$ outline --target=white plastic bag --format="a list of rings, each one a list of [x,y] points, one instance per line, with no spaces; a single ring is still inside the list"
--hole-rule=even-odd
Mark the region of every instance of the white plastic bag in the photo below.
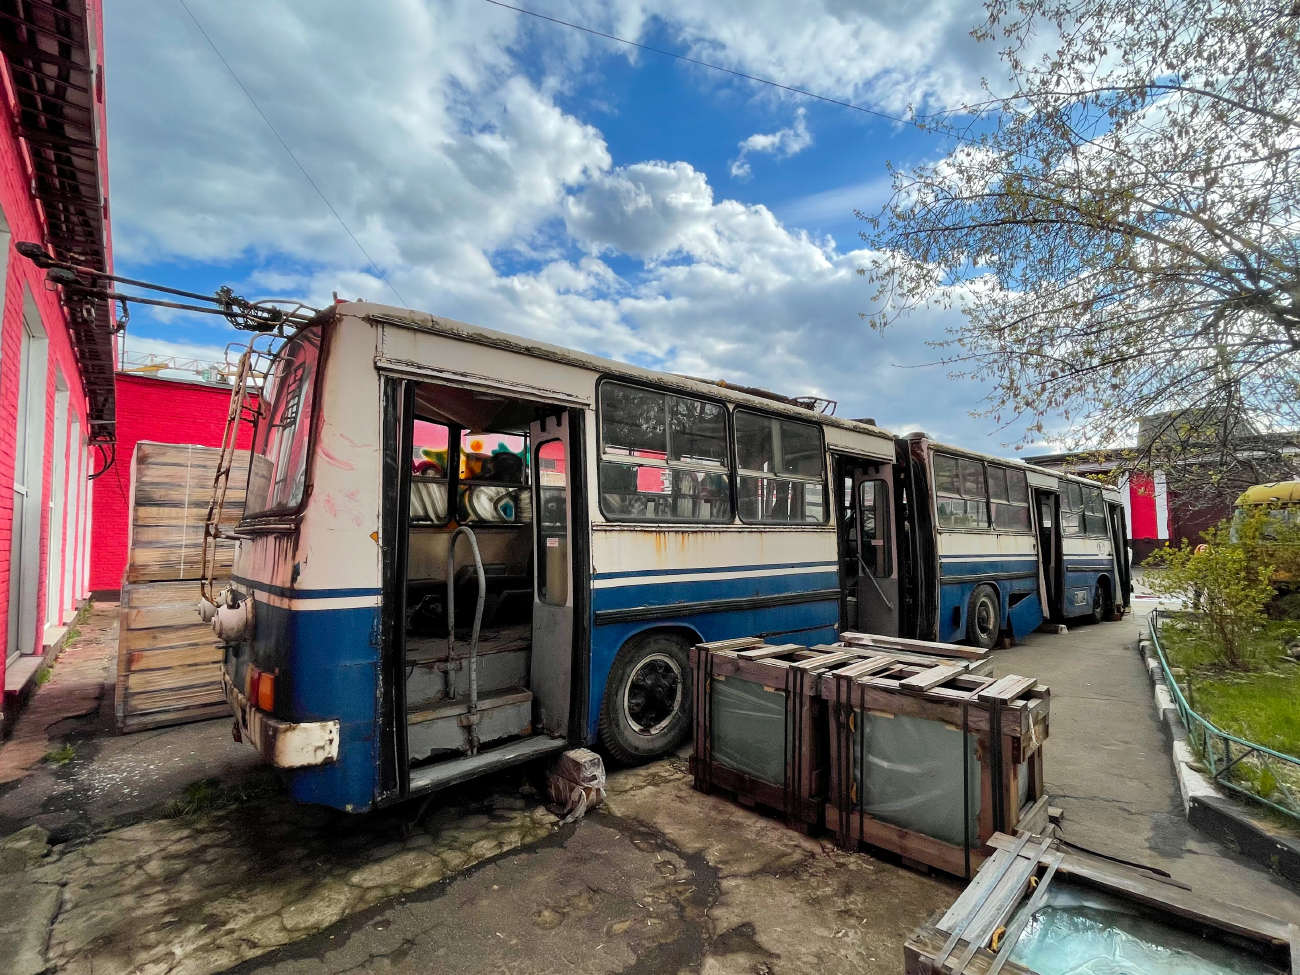
[[[562,824],[571,822],[585,815],[586,811],[599,805],[605,798],[605,772],[601,757],[590,749],[581,748],[563,752],[549,770],[547,778],[549,797],[559,808],[555,813],[560,816]]]

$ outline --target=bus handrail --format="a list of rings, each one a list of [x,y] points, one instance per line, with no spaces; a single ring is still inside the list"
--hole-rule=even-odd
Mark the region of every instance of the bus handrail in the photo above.
[[[486,585],[485,572],[475,534],[468,526],[462,525],[453,532],[448,545],[447,567],[448,680],[449,684],[448,697],[452,696],[453,690],[450,685],[452,664],[455,660],[455,623],[454,574],[455,548],[459,537],[463,534],[469,538],[476,568],[478,585],[477,602],[470,643],[469,664],[469,681],[470,699],[468,707],[467,723],[469,730],[469,755],[477,754],[478,741],[477,728],[479,717],[477,709],[477,682],[476,659],[478,643],[486,596]]]

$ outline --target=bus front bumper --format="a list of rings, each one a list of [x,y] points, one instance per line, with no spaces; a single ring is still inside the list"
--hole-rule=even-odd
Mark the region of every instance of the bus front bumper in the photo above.
[[[337,760],[341,725],[338,720],[295,723],[276,718],[252,706],[245,695],[231,682],[228,674],[222,669],[223,691],[235,717],[235,725],[239,737],[251,744],[264,760],[278,768],[289,769],[320,765]]]

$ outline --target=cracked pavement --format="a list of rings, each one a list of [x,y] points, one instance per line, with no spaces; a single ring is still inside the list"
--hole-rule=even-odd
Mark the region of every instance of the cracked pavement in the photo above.
[[[606,805],[546,840],[441,883],[424,893],[396,900],[234,970],[241,975],[370,975],[374,973],[453,971],[459,973],[623,973],[627,975],[686,972],[774,975],[781,973],[897,973],[905,939],[917,922],[949,904],[962,887],[957,881],[903,869],[867,855],[840,852],[829,839],[809,838],[723,798],[694,793],[683,761],[676,759],[613,774]]]
[[[280,794],[179,818],[158,818],[157,799],[200,754],[214,769],[240,771],[225,748],[226,724],[219,721],[168,736],[176,762],[128,750],[86,732],[85,755],[55,776],[67,791],[43,799],[33,791],[41,780],[30,775],[0,797],[0,812],[35,809],[40,821],[0,841],[0,970],[9,975],[253,975],[369,975],[373,973],[695,973],[764,975],[897,972],[908,932],[956,898],[961,882],[908,870],[891,860],[837,850],[830,839],[805,836],[721,796],[695,793],[681,757],[610,774],[607,804],[576,823],[560,827],[521,771],[441,793],[428,816],[413,824],[414,806],[360,817],[292,803]],[[994,654],[995,670],[1036,675],[1052,686],[1052,726],[1045,771],[1052,802],[1066,811],[1061,830],[1066,841],[1109,855],[1162,868],[1204,893],[1300,923],[1300,898],[1288,886],[1194,830],[1184,819],[1165,739],[1135,642],[1139,621],[1131,619],[1056,635],[1034,634],[1023,645]],[[125,806],[110,788],[103,798],[89,785],[132,762],[167,770]]]

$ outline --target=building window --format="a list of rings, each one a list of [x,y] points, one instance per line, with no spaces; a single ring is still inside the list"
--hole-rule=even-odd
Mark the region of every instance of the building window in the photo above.
[[[601,461],[598,474],[603,515],[612,520],[723,523],[733,521],[725,407],[720,404],[607,381],[600,386]]]
[[[735,415],[735,437],[738,473],[738,501],[741,520],[749,523],[825,524],[828,517],[824,457],[820,429],[813,425],[738,410]]]
[[[989,525],[988,502],[983,463],[977,460],[956,457],[936,452],[933,457],[937,515],[940,529],[987,529]]]

